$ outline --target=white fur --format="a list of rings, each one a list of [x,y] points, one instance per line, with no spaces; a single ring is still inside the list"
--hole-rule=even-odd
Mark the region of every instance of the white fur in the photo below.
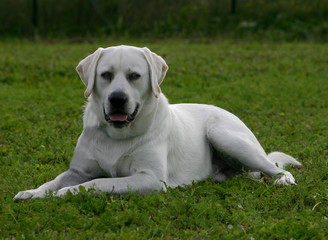
[[[22,199],[46,196],[47,191],[52,190],[56,196],[64,196],[69,190],[75,194],[79,192],[79,186],[109,193],[124,194],[130,191],[137,191],[143,194],[153,190],[165,189],[165,185],[171,187],[182,186],[211,177],[217,180],[223,180],[230,176],[241,172],[245,169],[259,171],[271,176],[277,176],[275,183],[288,185],[296,182],[291,174],[281,168],[286,164],[301,165],[295,159],[288,155],[276,152],[267,155],[252,132],[246,127],[242,121],[232,114],[215,106],[196,104],[182,104],[170,105],[165,97],[161,92],[159,85],[163,81],[168,67],[163,59],[148,49],[125,46],[117,46],[104,49],[100,48],[79,63],[77,70],[82,80],[87,87],[85,94],[89,99],[84,115],[84,129],[78,141],[69,169],[53,180],[44,184],[36,189],[19,192],[14,199]],[[128,97],[125,110],[130,115],[139,105],[139,111],[134,120],[125,127],[117,128],[105,120],[104,112],[109,112],[112,108],[107,96],[116,91],[124,92]],[[103,79],[101,75],[104,71],[111,71],[115,77],[110,81]],[[132,72],[137,72],[141,77],[131,82],[126,76]]]

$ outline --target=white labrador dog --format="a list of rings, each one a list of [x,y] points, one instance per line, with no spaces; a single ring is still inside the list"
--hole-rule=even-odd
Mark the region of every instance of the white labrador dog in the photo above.
[[[128,46],[118,46],[105,49],[101,48],[81,61],[76,68],[79,75],[86,87],[85,96],[89,99],[85,110],[83,131],[78,141],[69,169],[52,180],[35,189],[19,192],[13,199],[23,199],[41,197],[45,197],[49,190],[53,191],[55,196],[63,196],[69,191],[75,194],[79,192],[79,186],[83,186],[87,189],[94,188],[96,192],[100,191],[116,194],[124,194],[134,190],[143,194],[150,191],[191,184],[194,181],[200,181],[210,177],[220,181],[243,170],[258,171],[271,176],[276,176],[275,183],[288,185],[296,183],[291,173],[280,168],[287,164],[302,165],[292,157],[280,152],[274,152],[267,155],[256,138],[240,119],[228,112],[215,106],[196,104],[183,104],[169,105],[159,86],[165,77],[168,67],[163,59],[148,49]]]

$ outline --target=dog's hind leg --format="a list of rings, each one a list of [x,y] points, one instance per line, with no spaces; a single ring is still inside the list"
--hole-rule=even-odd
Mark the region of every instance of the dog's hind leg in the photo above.
[[[249,170],[260,171],[270,176],[277,176],[275,183],[278,184],[290,185],[295,184],[295,180],[291,173],[282,169],[277,166],[270,160],[258,141],[251,131],[244,125],[242,123],[235,125],[236,123],[232,125],[231,123],[223,127],[224,123],[219,126],[214,124],[207,130],[207,138],[216,151],[228,157],[228,165],[231,167],[237,167],[242,166]]]

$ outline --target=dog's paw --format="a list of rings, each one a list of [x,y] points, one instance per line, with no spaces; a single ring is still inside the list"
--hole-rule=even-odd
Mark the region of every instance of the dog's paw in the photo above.
[[[59,190],[58,191],[53,193],[53,196],[57,197],[61,197],[61,198],[65,197],[65,195],[69,192],[70,192],[74,195],[78,194],[79,193],[79,189],[78,188],[70,187],[66,187],[64,188],[63,188]]]
[[[44,191],[36,189],[32,189],[30,190],[22,191],[17,194],[13,199],[14,201],[19,200],[23,200],[33,198],[43,198],[47,195],[46,194]]]
[[[297,185],[294,178],[290,172],[286,171],[282,173],[277,176],[277,178],[274,182],[274,184],[287,185]]]

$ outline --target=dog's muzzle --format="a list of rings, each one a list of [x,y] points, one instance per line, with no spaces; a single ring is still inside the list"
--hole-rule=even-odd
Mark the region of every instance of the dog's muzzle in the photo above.
[[[112,113],[107,114],[105,110],[105,108],[103,105],[103,111],[105,120],[116,128],[122,128],[125,126],[126,126],[132,122],[135,118],[137,114],[139,109],[139,105],[137,105],[133,113],[132,114],[128,114],[120,111],[110,112]]]

